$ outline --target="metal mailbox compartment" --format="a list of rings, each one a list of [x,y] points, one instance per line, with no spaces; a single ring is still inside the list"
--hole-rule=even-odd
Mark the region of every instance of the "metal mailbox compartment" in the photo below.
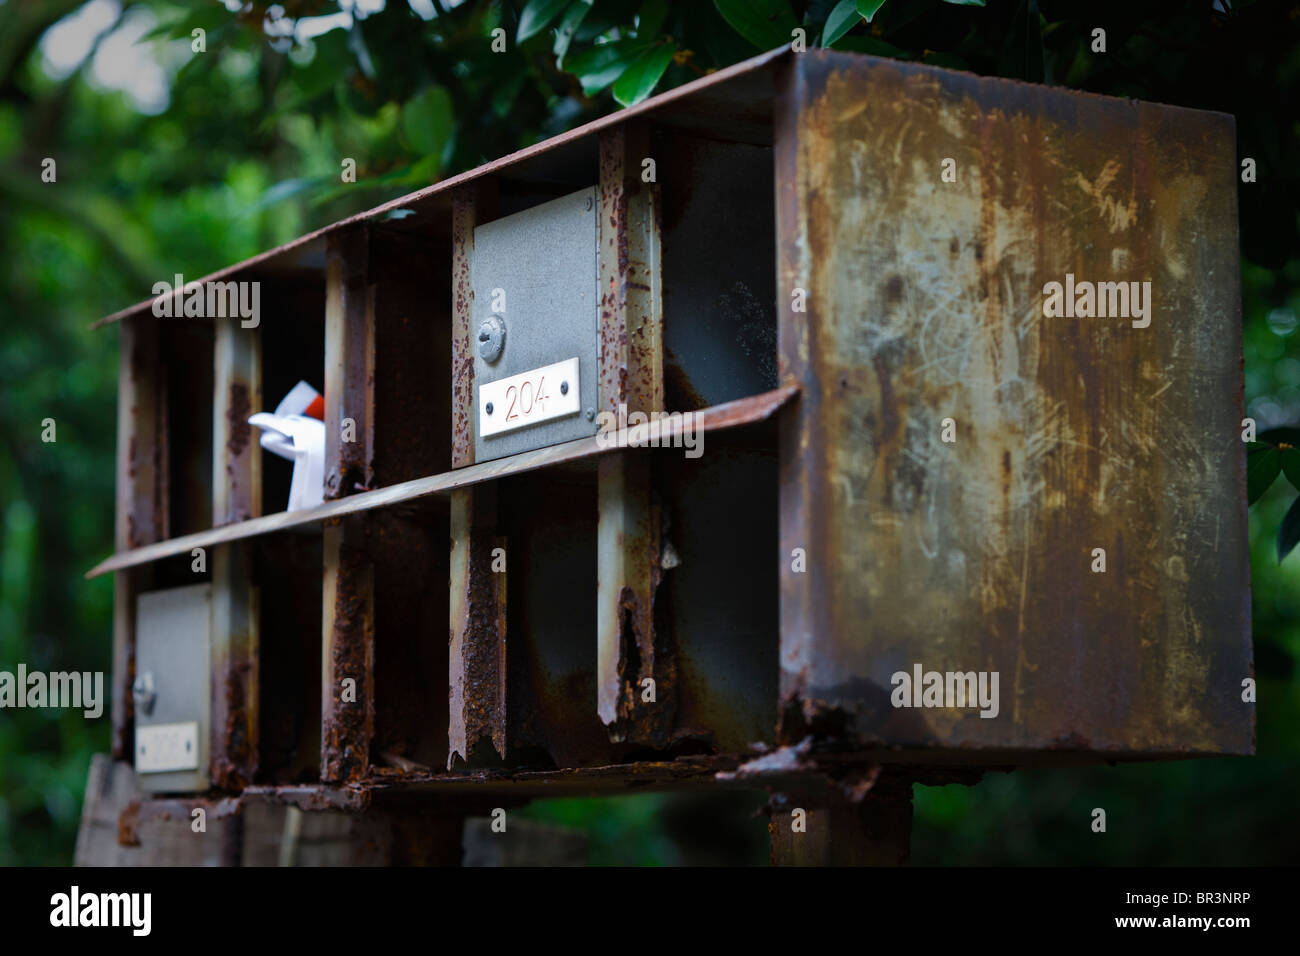
[[[331,500],[314,514],[253,517],[262,486],[255,459],[225,427],[281,346],[215,330],[213,529],[177,538],[165,521],[167,391],[156,323],[141,304],[124,323],[119,421],[119,552],[92,573],[117,572],[115,753],[130,754],[130,662],[154,676],[155,706],[135,723],[145,740],[161,725],[193,725],[194,766],[143,773],[151,791],[213,789],[351,810],[443,793],[453,814],[480,799],[664,785],[818,786],[889,763],[871,798],[906,833],[910,781],[994,767],[1253,752],[1254,714],[1239,692],[1251,673],[1233,132],[1227,116],[1077,94],[828,51],[767,55],[403,199],[410,216],[335,223],[323,240],[327,417],[356,419],[358,441],[331,440]],[[603,446],[590,437],[619,406],[646,412],[691,414],[709,443],[701,461],[668,447]],[[1045,286],[1064,280],[1151,283],[1144,320],[1048,316]],[[487,400],[544,369],[568,404],[514,428],[484,427]],[[224,273],[264,277],[313,308],[298,267],[319,235]],[[144,594],[135,623],[135,593],[177,579],[149,566],[214,545],[213,586]],[[896,695],[899,676],[918,689],[934,675],[959,694],[985,676],[997,706]],[[833,812],[837,846],[875,845],[852,809]],[[321,524],[320,542],[272,543],[280,530]],[[643,159],[658,159],[657,180],[641,178]],[[294,599],[259,603],[258,588]],[[778,859],[806,852],[774,843]]]
[[[599,328],[597,190],[588,188],[474,228],[471,267],[473,298],[471,332],[474,355],[475,460],[489,460],[595,434]]]
[[[207,583],[140,594],[137,605],[135,704],[135,766],[142,789],[153,792],[183,792],[201,790],[208,786],[209,720],[209,659],[212,586]]]

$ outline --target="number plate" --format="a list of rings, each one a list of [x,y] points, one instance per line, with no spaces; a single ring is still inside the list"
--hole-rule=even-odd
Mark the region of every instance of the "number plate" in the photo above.
[[[137,773],[154,773],[185,770],[196,770],[198,766],[198,722],[160,724],[137,727],[135,736],[136,744],[136,758],[135,765]]]
[[[579,360],[577,357],[480,385],[478,401],[480,437],[487,437],[575,414],[580,410]]]

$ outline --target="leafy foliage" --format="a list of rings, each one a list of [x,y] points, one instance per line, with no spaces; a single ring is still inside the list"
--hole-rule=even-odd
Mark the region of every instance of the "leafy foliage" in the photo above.
[[[212,0],[119,0],[86,57],[63,73],[54,69],[42,44],[59,22],[84,12],[85,0],[0,3],[0,382],[0,668],[109,670],[112,588],[107,578],[85,583],[81,574],[111,548],[116,374],[114,331],[88,331],[91,320],[147,296],[154,282],[178,272],[194,278],[323,225],[791,40],[796,27],[815,45],[1234,114],[1242,154],[1259,161],[1259,183],[1239,187],[1249,412],[1266,428],[1300,423],[1298,193],[1294,22],[1283,5],[1236,0],[1230,4],[1098,6],[1063,0],[997,0],[957,4],[943,0],[410,0],[391,0],[363,19],[344,16],[354,5],[318,0],[249,3],[235,12]],[[69,861],[89,753],[108,746],[107,717],[91,723],[65,711],[0,711],[0,863]],[[1291,458],[1265,430],[1258,477],[1250,480],[1261,751],[1296,753],[1294,725],[1300,718],[1300,564],[1273,561],[1275,532],[1293,526],[1277,475],[1295,480]],[[1223,772],[1129,767],[1127,779],[1170,781],[1205,806],[1256,793],[1250,832],[1198,862],[1238,862],[1289,811],[1295,797],[1257,770],[1258,787],[1235,765]],[[966,833],[981,819],[1060,805],[1062,785],[1015,778],[971,792],[967,811],[938,794],[918,798],[918,823],[930,833]],[[1037,849],[1001,842],[1008,828],[985,828],[999,843],[949,845],[947,860],[1036,859]],[[142,77],[156,65],[166,103],[146,108],[102,77]],[[1120,804],[1128,790],[1097,777],[1095,798]],[[1108,53],[1092,54],[1089,34],[1099,24],[1108,30]],[[38,178],[45,157],[57,159],[57,185]],[[58,442],[41,442],[41,420],[57,420]],[[342,183],[339,164],[356,161],[358,182]],[[206,30],[206,53],[192,51],[194,29]],[[1148,818],[1147,829],[1168,833],[1171,822]],[[1148,803],[1182,804],[1164,792]]]

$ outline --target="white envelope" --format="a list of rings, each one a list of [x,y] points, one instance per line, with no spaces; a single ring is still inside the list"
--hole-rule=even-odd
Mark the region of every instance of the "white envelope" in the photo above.
[[[285,415],[263,412],[249,416],[248,423],[263,430],[260,440],[261,447],[294,463],[287,511],[299,510],[323,504],[325,425],[321,420],[300,415]]]

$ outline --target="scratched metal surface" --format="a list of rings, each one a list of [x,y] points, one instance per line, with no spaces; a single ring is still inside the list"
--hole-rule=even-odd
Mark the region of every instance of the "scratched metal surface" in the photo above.
[[[782,687],[787,734],[821,723],[870,742],[910,747],[1035,749],[1160,754],[1253,751],[1254,706],[1241,703],[1241,680],[1252,675],[1245,498],[1234,131],[1230,117],[818,51],[793,58],[776,111],[781,370],[802,382],[804,393],[782,436],[782,554],[806,548],[808,572],[782,571]],[[1042,287],[1072,272],[1080,280],[1151,280],[1154,305],[1149,328],[1136,329],[1125,319],[1044,318]],[[972,710],[892,708],[890,675],[918,664],[931,671],[999,671],[1001,715],[986,720]],[[807,315],[788,310],[795,287],[808,290]],[[939,181],[944,158],[956,159],[956,183]],[[1090,572],[1095,547],[1107,550],[1107,572]],[[957,422],[957,442],[941,442],[941,422]]]

